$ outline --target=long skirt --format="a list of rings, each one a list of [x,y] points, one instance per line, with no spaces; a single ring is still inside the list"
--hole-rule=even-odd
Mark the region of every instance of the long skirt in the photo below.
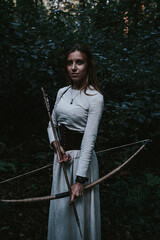
[[[101,240],[101,232],[100,209],[99,186],[96,186],[91,189],[85,191],[83,196],[75,199],[75,203],[78,214],[79,219],[82,233],[82,239],[81,237],[72,206],[69,205],[70,197],[60,199],[52,200],[50,202],[49,216],[48,229],[48,235],[47,240]],[[56,153],[54,157],[53,174],[53,180],[52,184],[51,195],[53,195],[64,192],[68,191],[62,167],[57,161],[57,157]],[[79,158],[80,150],[67,151],[71,156],[72,160],[66,163],[65,162],[65,166],[70,183],[72,186],[75,182],[76,174]],[[96,155],[94,150],[92,156],[87,176],[89,180],[88,180],[87,184],[98,179],[99,175],[98,163]]]

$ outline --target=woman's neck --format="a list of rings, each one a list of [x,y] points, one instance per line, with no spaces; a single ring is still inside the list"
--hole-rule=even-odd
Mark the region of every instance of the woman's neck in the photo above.
[[[78,90],[82,90],[84,88],[84,84],[82,83],[73,83],[72,85],[72,89]]]

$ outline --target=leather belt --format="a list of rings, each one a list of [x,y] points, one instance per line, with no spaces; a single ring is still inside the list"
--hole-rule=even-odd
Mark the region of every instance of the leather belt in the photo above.
[[[82,139],[83,137],[83,133],[80,133],[80,132],[68,129],[65,125],[61,124],[58,128],[58,133],[61,145],[64,149],[65,151],[72,150],[80,150],[81,146]]]

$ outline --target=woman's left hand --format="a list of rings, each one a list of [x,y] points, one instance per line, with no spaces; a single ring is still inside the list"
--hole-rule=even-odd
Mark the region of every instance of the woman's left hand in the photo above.
[[[74,200],[74,197],[78,197],[83,196],[84,186],[84,184],[78,182],[76,183],[75,184],[71,186],[72,193],[70,201],[71,205],[72,204]]]

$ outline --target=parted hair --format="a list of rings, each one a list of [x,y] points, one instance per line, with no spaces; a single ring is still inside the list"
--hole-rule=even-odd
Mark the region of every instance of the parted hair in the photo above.
[[[83,88],[86,95],[86,91],[88,87],[89,88],[92,90],[91,86],[93,86],[98,92],[102,93],[100,89],[100,88],[97,77],[96,72],[95,65],[94,63],[92,54],[89,47],[87,45],[80,43],[73,45],[67,47],[64,52],[64,57],[65,65],[67,76],[67,78],[71,84],[72,85],[74,84],[68,75],[66,65],[67,67],[67,59],[69,54],[77,50],[85,54],[88,68],[88,78],[87,78]]]

